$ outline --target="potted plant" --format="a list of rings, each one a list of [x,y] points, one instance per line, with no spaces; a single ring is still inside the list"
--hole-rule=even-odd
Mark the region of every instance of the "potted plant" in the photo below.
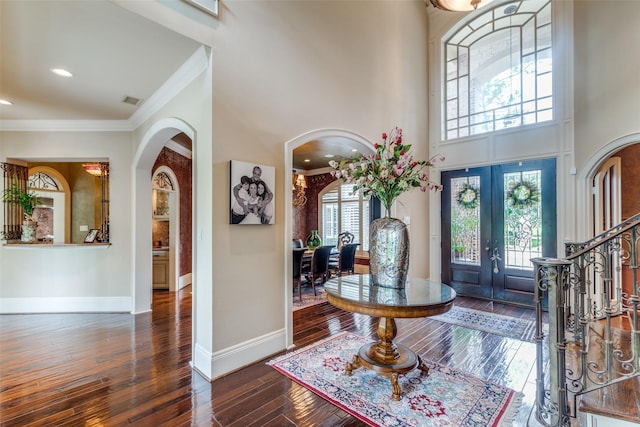
[[[4,190],[2,194],[2,201],[5,203],[9,203],[19,205],[22,209],[25,217],[22,227],[22,233],[21,240],[24,242],[35,242],[37,222],[33,217],[34,210],[38,203],[38,199],[35,193],[19,188],[15,182],[10,187]]]

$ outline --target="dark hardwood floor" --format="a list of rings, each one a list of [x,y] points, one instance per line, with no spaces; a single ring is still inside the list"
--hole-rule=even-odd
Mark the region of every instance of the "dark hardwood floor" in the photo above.
[[[177,293],[158,291],[154,293],[153,312],[134,316],[126,314],[41,314],[0,316],[0,425],[7,426],[205,426],[359,426],[363,423],[282,375],[261,361],[210,383],[191,370],[191,293],[189,287]],[[399,319],[397,341],[411,347],[424,358],[431,359],[525,393],[525,399],[514,425],[525,425],[534,400],[535,386],[535,348],[533,344],[457,327],[428,319]],[[344,330],[368,336],[375,335],[376,320],[367,316],[343,312],[326,304],[294,312],[295,345],[301,347]],[[460,297],[456,301],[457,305],[524,318],[535,318],[531,310]]]

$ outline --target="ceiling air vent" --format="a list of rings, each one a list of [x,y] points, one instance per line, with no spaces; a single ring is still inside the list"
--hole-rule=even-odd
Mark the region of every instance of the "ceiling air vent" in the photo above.
[[[137,105],[139,104],[141,100],[140,99],[129,96],[125,96],[122,101],[122,102],[127,103],[133,105]]]

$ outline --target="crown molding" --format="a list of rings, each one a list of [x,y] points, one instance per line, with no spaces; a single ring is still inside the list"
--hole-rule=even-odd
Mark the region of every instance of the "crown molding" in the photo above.
[[[133,131],[160,110],[208,67],[209,60],[208,49],[201,45],[188,60],[128,119],[124,120],[0,120],[0,131],[25,131],[58,132],[66,131],[71,132],[104,132]]]

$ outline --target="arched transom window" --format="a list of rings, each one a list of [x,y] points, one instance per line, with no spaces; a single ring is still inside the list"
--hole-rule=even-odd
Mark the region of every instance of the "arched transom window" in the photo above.
[[[59,182],[53,177],[43,172],[37,172],[29,176],[28,187],[34,189],[38,189],[54,191],[61,191],[61,186]]]
[[[474,14],[450,37],[444,41],[445,76],[444,101],[444,123],[443,138],[447,140],[552,120],[553,116],[551,0],[520,0],[501,4],[479,15]]]
[[[154,176],[153,181],[153,188],[166,190],[170,191],[174,191],[174,185],[171,179],[167,173],[163,172],[159,172]]]

